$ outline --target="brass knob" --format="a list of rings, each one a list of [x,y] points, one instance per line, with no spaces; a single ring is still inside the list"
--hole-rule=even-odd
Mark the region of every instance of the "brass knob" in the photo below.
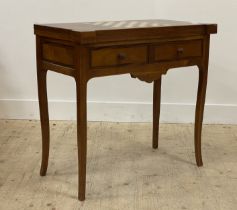
[[[119,53],[117,56],[118,59],[120,60],[124,60],[126,58],[126,54],[124,53]]]
[[[183,54],[184,50],[185,49],[181,47],[177,49],[177,54],[179,55]]]

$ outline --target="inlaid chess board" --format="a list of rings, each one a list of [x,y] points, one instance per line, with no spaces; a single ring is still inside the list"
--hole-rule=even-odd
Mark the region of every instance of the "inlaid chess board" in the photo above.
[[[86,31],[107,30],[119,29],[123,29],[144,28],[161,27],[178,26],[197,25],[190,22],[179,21],[167,20],[129,20],[127,21],[110,21],[90,22],[83,22],[71,23],[63,24],[65,23],[48,24],[44,24],[44,26],[48,26],[50,27],[67,29],[75,31],[81,31],[79,32]]]

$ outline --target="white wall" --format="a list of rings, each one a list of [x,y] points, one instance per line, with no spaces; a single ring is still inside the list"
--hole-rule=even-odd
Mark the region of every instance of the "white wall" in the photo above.
[[[210,69],[205,117],[205,122],[220,123],[237,123],[237,87],[235,83],[237,76],[234,66],[235,57],[234,50],[237,45],[237,30],[233,25],[235,24],[237,4],[235,0],[230,0],[226,3],[221,1],[217,2],[213,0],[207,1],[202,0],[196,1],[184,0],[180,1],[142,0],[138,1],[134,0],[102,0],[98,1],[86,0],[71,0],[67,1],[57,0],[45,1],[27,0],[15,1],[11,0],[5,1],[1,0],[0,15],[1,36],[0,43],[0,118],[27,119],[38,119],[37,89],[36,82],[35,53],[35,42],[33,32],[33,23],[89,21],[133,19],[148,19],[155,18],[185,20],[199,22],[211,22],[220,24],[218,35],[212,36],[211,45]],[[88,120],[129,121],[151,121],[152,85],[132,79],[127,75],[112,77],[108,77],[90,80],[88,90]],[[169,122],[192,122],[194,117],[194,108],[197,84],[198,70],[194,67],[169,71],[167,76],[163,77],[162,96],[162,121]],[[50,106],[50,119],[75,119],[75,85],[73,79],[65,76],[50,72],[48,76],[48,87]]]

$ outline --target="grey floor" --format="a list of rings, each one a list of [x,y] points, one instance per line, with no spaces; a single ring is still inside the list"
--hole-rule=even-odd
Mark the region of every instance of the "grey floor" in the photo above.
[[[51,147],[48,173],[46,177],[40,177],[39,173],[41,154],[41,137],[39,121],[1,121],[0,122],[0,210],[40,209],[61,210],[67,209],[72,210],[76,209],[91,210],[169,210],[184,209],[229,210],[237,210],[237,126],[223,125],[204,125],[203,130],[203,155],[204,167],[198,168],[195,164],[193,141],[193,124],[161,124],[160,129],[160,142],[158,150],[152,150],[151,145],[151,123],[104,123],[96,122],[88,124],[88,152],[87,175],[87,190],[85,202],[78,202],[77,197],[77,163],[76,126],[75,122],[67,121],[61,121],[51,122]]]

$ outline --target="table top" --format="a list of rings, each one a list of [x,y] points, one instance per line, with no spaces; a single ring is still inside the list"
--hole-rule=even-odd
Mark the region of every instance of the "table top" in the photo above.
[[[217,24],[208,24],[194,23],[182,21],[167,20],[163,20],[159,19],[160,20],[133,20],[111,21],[89,22],[66,23],[44,24],[34,24],[35,34],[39,35],[42,34],[42,31],[50,31],[51,33],[56,32],[61,33],[67,33],[67,35],[75,38],[75,35],[86,35],[88,40],[88,34],[91,39],[97,37],[97,38],[101,35],[107,34],[108,36],[115,35],[110,32],[119,33],[125,32],[127,37],[129,31],[133,37],[134,35],[138,36],[138,32],[141,36],[145,33],[149,34],[149,33],[162,35],[163,32],[167,33],[186,32],[191,30],[201,33],[216,33],[217,28]],[[133,32],[136,31],[136,34]]]
[[[94,31],[103,30],[126,29],[141,28],[162,27],[182,26],[199,25],[201,25],[200,24],[182,21],[166,20],[128,20],[124,21],[110,21],[90,22],[86,22],[66,23],[44,24],[41,25],[44,26],[62,29],[73,30],[71,31],[82,32]]]

